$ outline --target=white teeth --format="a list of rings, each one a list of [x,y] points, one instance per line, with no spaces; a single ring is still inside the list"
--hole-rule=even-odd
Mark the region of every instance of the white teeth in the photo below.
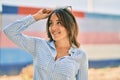
[[[59,32],[54,32],[51,34],[55,35],[61,33]]]

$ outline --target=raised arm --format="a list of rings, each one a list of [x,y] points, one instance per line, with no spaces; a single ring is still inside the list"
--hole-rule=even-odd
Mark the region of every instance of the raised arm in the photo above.
[[[9,39],[17,45],[29,52],[31,53],[35,53],[35,47],[36,43],[35,45],[36,39],[36,38],[25,35],[20,32],[22,32],[30,25],[39,20],[47,18],[50,14],[51,11],[46,9],[42,9],[33,15],[29,15],[12,23],[6,26],[3,30],[3,31]]]

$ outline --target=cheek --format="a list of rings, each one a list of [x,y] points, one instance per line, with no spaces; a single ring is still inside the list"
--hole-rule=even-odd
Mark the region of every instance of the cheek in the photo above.
[[[63,34],[68,34],[68,31],[65,29],[61,30],[65,33]]]

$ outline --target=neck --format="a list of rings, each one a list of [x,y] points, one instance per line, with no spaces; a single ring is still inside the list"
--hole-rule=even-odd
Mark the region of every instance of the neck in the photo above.
[[[70,48],[71,46],[69,40],[59,40],[61,41],[56,41],[55,44],[56,48]]]

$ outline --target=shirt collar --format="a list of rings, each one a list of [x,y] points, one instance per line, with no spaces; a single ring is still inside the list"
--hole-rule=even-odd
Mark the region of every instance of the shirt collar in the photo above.
[[[72,46],[69,51],[69,54],[72,55],[76,53],[77,51],[76,47],[77,48],[76,46]]]
[[[48,43],[51,47],[55,49],[55,46],[54,41],[48,41]]]
[[[69,54],[72,54],[77,52],[77,51],[76,47],[77,48],[73,43],[72,46],[69,51]],[[48,44],[54,49],[55,49],[55,45],[54,41],[48,41]]]

